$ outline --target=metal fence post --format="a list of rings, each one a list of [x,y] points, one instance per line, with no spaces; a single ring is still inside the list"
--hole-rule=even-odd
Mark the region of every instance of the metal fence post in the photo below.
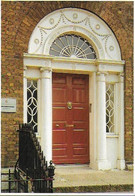
[[[28,168],[26,168],[26,187],[25,192],[28,193]]]
[[[9,171],[9,194],[11,191],[11,177],[10,168]]]

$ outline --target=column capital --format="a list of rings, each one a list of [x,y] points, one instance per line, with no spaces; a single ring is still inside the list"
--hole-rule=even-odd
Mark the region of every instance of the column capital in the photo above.
[[[123,83],[124,81],[124,72],[123,72],[119,74],[119,83]]]
[[[23,68],[25,72],[26,69],[27,71],[27,66],[25,64]]]
[[[50,72],[52,71],[52,67],[41,67],[40,70],[40,72],[45,72],[43,71]]]
[[[108,72],[98,71],[96,72],[97,76],[104,75],[108,75],[109,73]]]
[[[105,82],[105,78],[106,72],[98,72],[96,73],[97,77],[97,81],[101,82]]]
[[[41,75],[41,79],[51,79],[52,69],[51,67],[41,67],[40,69]]]

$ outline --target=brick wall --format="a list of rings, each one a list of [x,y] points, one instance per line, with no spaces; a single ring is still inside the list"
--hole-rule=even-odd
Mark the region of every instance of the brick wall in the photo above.
[[[133,2],[77,2],[71,1],[60,2],[62,1],[54,2],[47,2],[43,1],[39,2],[26,1],[24,2],[18,1],[14,2],[10,1],[2,1],[2,26],[1,24],[2,32],[2,97],[7,98],[11,97],[17,99],[17,112],[12,114],[2,113],[2,129],[1,133],[2,147],[2,166],[14,166],[18,156],[18,135],[16,132],[16,128],[18,128],[18,124],[23,122],[23,53],[27,52],[28,42],[30,37],[33,30],[37,24],[44,16],[57,9],[67,7],[71,7],[82,8],[91,11],[99,16],[108,24],[115,34],[117,38],[121,48],[122,55],[122,59],[126,61],[125,70],[125,157],[126,161],[133,161]]]

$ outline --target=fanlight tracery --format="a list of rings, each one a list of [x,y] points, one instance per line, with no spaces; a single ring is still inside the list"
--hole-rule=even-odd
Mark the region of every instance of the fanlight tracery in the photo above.
[[[72,34],[68,34],[58,37],[52,44],[50,50],[50,55],[57,56],[65,57],[78,58],[95,59],[96,59],[96,54],[93,48],[88,41],[80,36]]]

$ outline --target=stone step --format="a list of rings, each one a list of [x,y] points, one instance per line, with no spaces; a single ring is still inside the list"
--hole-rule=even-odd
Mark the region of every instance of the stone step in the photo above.
[[[110,193],[114,192],[113,193],[117,192],[122,193],[133,193],[133,184],[122,184],[120,185],[99,185],[85,186],[81,186],[65,187],[54,187],[53,192],[56,193],[101,193],[106,192],[104,193],[110,192],[108,193],[112,192]]]
[[[105,171],[99,171],[91,169],[90,169],[88,165],[81,165],[83,166],[75,165],[68,165],[70,166],[62,165],[56,165],[55,168],[55,173],[53,185],[54,189],[54,193],[87,193],[91,192],[95,193],[106,192],[133,192],[133,182],[134,184],[133,175],[133,171],[125,170],[117,170],[117,169]]]

